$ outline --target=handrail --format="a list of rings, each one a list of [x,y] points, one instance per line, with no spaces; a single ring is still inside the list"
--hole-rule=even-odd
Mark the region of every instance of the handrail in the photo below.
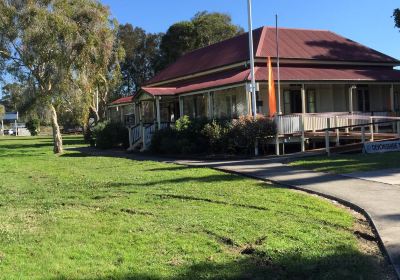
[[[335,127],[331,127],[323,129],[317,130],[315,131],[326,131],[340,129],[350,128],[357,127],[367,126],[371,125],[375,125],[389,123],[395,123],[400,122],[400,117],[398,120],[388,121],[376,122],[361,124],[355,125],[341,126]]]

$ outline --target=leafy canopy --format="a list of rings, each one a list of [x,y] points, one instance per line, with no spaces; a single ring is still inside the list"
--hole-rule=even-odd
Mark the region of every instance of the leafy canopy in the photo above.
[[[163,62],[162,67],[177,60],[181,56],[186,53],[195,49],[207,46],[233,37],[243,32],[243,28],[233,24],[230,15],[219,13],[211,13],[204,11],[196,13],[194,17],[189,21],[184,21],[173,24],[162,38],[160,47],[163,57]]]
[[[400,28],[400,9],[398,8],[394,10],[393,15],[395,22],[395,27]]]
[[[59,129],[57,116],[60,112],[76,110],[81,119],[87,118],[87,112],[93,98],[93,87],[98,86],[99,80],[105,80],[109,88],[108,80],[113,78],[109,71],[114,51],[114,27],[116,23],[110,20],[110,11],[99,2],[94,0],[41,0],[31,1],[9,0],[0,0],[0,77],[9,76],[24,88],[30,97],[28,104],[44,108],[48,107],[51,112],[56,153],[62,151],[61,136]]]
[[[122,77],[122,83],[120,89],[122,95],[129,95],[138,90],[139,87],[147,80],[154,76],[158,64],[160,59],[160,55],[159,48],[162,34],[157,34],[147,33],[144,29],[137,27],[133,27],[131,24],[119,25],[118,38],[125,51],[125,58],[120,65]]]

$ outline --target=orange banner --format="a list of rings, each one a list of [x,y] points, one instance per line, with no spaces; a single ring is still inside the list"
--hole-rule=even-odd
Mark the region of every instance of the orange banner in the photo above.
[[[276,105],[276,100],[275,85],[272,67],[271,60],[270,56],[269,58],[268,56],[268,87],[269,107],[269,117],[273,117],[276,113],[277,112]]]

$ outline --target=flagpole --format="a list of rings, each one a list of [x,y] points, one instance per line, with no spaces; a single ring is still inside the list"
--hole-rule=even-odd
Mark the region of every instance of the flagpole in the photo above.
[[[281,97],[280,92],[281,94],[280,81],[280,64],[279,49],[278,30],[278,17],[277,13],[275,17],[276,21],[276,47],[277,65],[277,74],[278,90],[278,94],[277,98],[278,104],[278,115],[280,115],[282,114],[281,107]]]
[[[252,19],[252,9],[251,0],[247,0],[248,8],[248,22],[249,46],[250,66],[251,76],[251,80],[252,110],[254,121],[256,118],[257,113],[256,108],[256,89],[254,69],[254,53],[253,48]],[[258,156],[258,140],[254,138],[254,144],[255,149],[254,152],[255,156]]]
[[[256,113],[257,115],[256,108],[256,92],[254,68],[254,57],[253,44],[252,23],[252,9],[251,0],[247,0],[248,6],[248,18],[249,48],[250,62],[251,82],[250,88],[251,92],[252,100],[252,113],[254,118],[256,118]]]

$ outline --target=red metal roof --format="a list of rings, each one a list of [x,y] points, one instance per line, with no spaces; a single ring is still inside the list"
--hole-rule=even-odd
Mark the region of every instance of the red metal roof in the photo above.
[[[280,76],[282,81],[293,82],[322,81],[365,82],[400,82],[400,71],[387,68],[370,67],[358,68],[344,68],[288,67],[280,67]],[[175,95],[202,90],[218,88],[224,86],[242,83],[250,81],[250,69],[237,69],[226,72],[222,72],[201,77],[173,84],[167,87],[142,87],[143,91],[155,96]],[[255,70],[256,81],[267,81],[268,73],[267,67],[256,67]],[[277,78],[277,69],[273,66],[274,77]]]
[[[248,80],[250,71],[249,69],[237,69],[234,70],[212,74],[194,79],[184,81],[184,82],[177,83],[168,87],[142,87],[142,90],[150,94],[155,96],[160,95],[172,95],[195,91],[205,89],[219,87],[238,83],[243,82]]]
[[[132,102],[135,95],[130,95],[132,96],[123,97],[116,100],[112,102],[111,101],[111,105],[117,105],[126,103],[130,103]]]
[[[278,28],[279,38],[279,52],[281,58],[319,60],[361,62],[399,63],[399,61],[391,57],[330,31],[324,30],[312,30],[300,29]],[[265,27],[262,40],[256,57],[276,57],[276,32],[275,28]]]
[[[280,58],[294,59],[340,61],[380,63],[387,63],[400,64],[400,61],[351,40],[343,37],[330,31],[322,30],[307,30],[301,29],[279,28],[279,36]],[[232,38],[188,53],[177,60],[177,61],[158,73],[155,77],[148,81],[147,84],[152,84],[185,76],[249,60],[248,43],[248,32]],[[254,44],[254,50],[256,58],[276,57],[275,28],[267,27],[263,27],[253,30]]]
[[[232,38],[188,53],[179,58],[177,61],[158,73],[155,77],[149,80],[146,84],[150,84],[196,73],[211,69],[244,61],[249,59],[248,42],[248,33],[244,33]],[[254,45],[254,49],[256,52],[262,31],[262,27],[253,31]]]

